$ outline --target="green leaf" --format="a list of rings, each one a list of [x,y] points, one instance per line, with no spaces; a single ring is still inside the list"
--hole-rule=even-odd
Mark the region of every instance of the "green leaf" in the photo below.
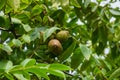
[[[23,3],[30,4],[32,1],[33,0],[21,0]]]
[[[25,29],[26,32],[28,32],[32,30],[30,26],[27,24],[22,24],[24,29]]]
[[[82,62],[84,58],[84,57],[81,51],[80,47],[78,47],[74,52],[71,58],[71,67],[75,69],[78,67],[79,67],[79,66]]]
[[[71,45],[62,53],[62,56],[61,54],[59,58],[61,62],[65,61],[66,59],[70,57],[76,45],[76,42],[73,38],[73,41]]]
[[[18,39],[13,39],[12,42],[15,46],[20,47],[22,46],[22,44],[20,40]]]
[[[0,0],[0,10],[3,8],[6,2],[6,0]]]
[[[2,44],[4,45],[0,44],[0,48],[5,51],[10,55],[12,51],[13,51],[9,45]]]
[[[87,71],[91,64],[91,61],[85,60],[82,65],[80,69],[82,71]]]
[[[46,24],[48,23],[48,16],[44,16],[43,19],[43,23]]]
[[[25,70],[23,71],[24,70],[12,73],[17,79],[22,80],[30,80],[30,74],[26,71]]]
[[[10,72],[8,71],[13,67],[13,63],[10,61],[9,60],[6,64],[5,69],[6,72]]]
[[[29,80],[25,78],[23,74],[14,73],[13,75],[19,80]]]
[[[70,3],[74,6],[80,8],[81,7],[78,2],[77,0],[70,0]]]
[[[34,28],[36,29],[32,29],[30,33],[30,37],[31,41],[33,41],[38,38],[42,38],[40,37],[40,33],[39,28]]]
[[[49,69],[48,72],[49,73],[59,77],[65,78],[65,74],[61,71],[59,70]]]
[[[14,24],[21,24],[22,23],[21,20],[20,20],[17,18],[13,18],[11,19]]]
[[[5,26],[6,24],[5,15],[4,17],[1,13],[0,16],[0,26]]]
[[[10,80],[14,80],[13,74],[12,76],[10,73],[7,73],[6,72],[5,77]]]
[[[112,71],[112,67],[111,64],[107,61],[103,60],[103,61],[110,71],[111,69]]]
[[[20,13],[15,15],[16,18],[21,20],[23,23],[27,23],[27,25],[30,20],[30,18],[31,16],[29,11],[24,11]]]
[[[1,61],[0,64],[0,72],[3,71],[7,72],[12,68],[13,64],[11,61]]]
[[[16,65],[14,66],[13,66],[11,70],[8,72],[15,73],[21,73],[23,69],[24,69],[22,65]]]
[[[53,27],[44,31],[46,32],[43,34],[43,40],[46,41],[46,39],[52,35],[55,31],[59,29],[58,27]]]
[[[33,66],[36,62],[36,60],[34,59],[25,59],[25,60],[21,62],[21,65],[25,67],[28,66]]]
[[[92,53],[92,51],[88,48],[87,47],[87,46],[80,44],[80,48],[83,55],[88,61],[90,57],[90,56]]]
[[[35,5],[32,10],[32,16],[39,15],[43,10],[43,9],[42,5]]]
[[[97,66],[94,70],[94,73],[97,74],[101,72],[101,71]]]
[[[5,13],[8,13],[14,9],[12,8],[8,5],[6,5]]]
[[[120,76],[120,68],[116,69],[110,76],[109,79],[112,80]]]
[[[52,4],[53,2],[52,7],[56,9],[60,6],[60,1],[54,0],[52,2]]]
[[[85,0],[84,5],[85,8],[87,8],[91,1],[92,0]]]
[[[42,63],[38,63],[38,64],[35,65],[37,66],[42,67],[46,68],[45,69],[49,67],[49,65],[47,64]]]
[[[20,6],[20,0],[7,0],[7,4],[15,11],[17,11]]]
[[[49,68],[57,70],[70,70],[72,69],[68,66],[62,64],[56,63],[52,63],[54,64],[50,64]]]
[[[50,80],[46,73],[46,70],[41,70],[41,68],[30,68],[28,69],[27,70],[27,71],[35,74],[35,76],[36,74],[38,78],[42,77],[48,79],[46,80]]]
[[[24,41],[25,42],[30,43],[31,39],[30,41],[30,36],[25,34],[22,36],[22,38]]]
[[[62,6],[69,6],[69,0],[65,0],[64,2],[64,0],[60,0]]]
[[[111,14],[118,16],[120,16],[120,11],[119,10],[111,9],[109,10]]]

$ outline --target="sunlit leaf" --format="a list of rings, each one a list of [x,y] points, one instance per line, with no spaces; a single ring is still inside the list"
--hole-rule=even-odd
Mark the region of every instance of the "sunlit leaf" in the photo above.
[[[19,74],[15,73],[16,74],[12,74],[19,80],[29,80],[25,78],[23,74]]]
[[[13,51],[9,45],[2,44],[4,45],[0,44],[0,48],[5,51],[10,55],[12,51]]]
[[[22,64],[21,65],[25,66],[23,67],[29,66],[33,66],[36,62],[36,60],[34,59],[26,59],[20,63]]]
[[[22,38],[24,41],[25,42],[30,43],[31,39],[30,41],[30,36],[29,35],[25,35],[25,33],[22,37]]]
[[[7,0],[8,5],[14,10],[17,11],[20,6],[20,0]]]
[[[18,39],[13,39],[12,42],[15,46],[20,47],[22,46],[22,44],[20,40]]]
[[[23,3],[30,4],[32,1],[33,0],[21,0]]]
[[[17,65],[13,66],[11,70],[10,71],[10,72],[15,73],[22,73],[20,71],[24,70],[22,65]]]
[[[69,6],[69,0],[63,1],[65,0],[61,0],[61,5],[64,6]]]
[[[65,78],[65,74],[61,71],[59,70],[49,69],[48,71],[49,73],[59,77]]]
[[[16,18],[13,18],[11,19],[14,24],[21,24],[22,23],[21,20],[20,20]]]
[[[54,63],[55,64],[50,64],[49,68],[59,70],[68,70],[72,69],[68,66],[62,64]]]
[[[26,24],[22,24],[24,29],[25,29],[26,32],[28,32],[32,30],[30,26],[31,25]]]
[[[87,8],[91,1],[89,0],[85,0],[84,7]]]
[[[52,4],[53,2],[52,7],[56,9],[60,6],[60,1],[54,0],[52,2]]]
[[[38,64],[35,65],[37,66],[42,67],[46,68],[45,69],[49,67],[49,65],[47,64],[42,63],[38,63]]]
[[[41,69],[41,68],[31,68],[27,69],[27,71],[35,74],[38,78],[42,77],[48,79],[46,80],[50,80],[46,73],[46,71],[42,70]]]
[[[46,39],[52,35],[55,31],[59,29],[58,27],[53,27],[48,29],[44,32],[43,36],[43,40],[46,41]]]
[[[111,14],[118,16],[120,16],[120,11],[118,10],[112,9],[108,10],[112,13]]]
[[[0,72],[3,71],[7,72],[12,68],[13,64],[11,61],[1,61],[0,64]]]

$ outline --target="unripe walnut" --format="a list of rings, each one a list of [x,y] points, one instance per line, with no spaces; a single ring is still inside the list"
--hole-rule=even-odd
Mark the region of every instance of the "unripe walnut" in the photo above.
[[[57,38],[60,42],[64,42],[68,40],[69,36],[69,32],[65,30],[63,30],[59,32],[56,34],[56,40]]]
[[[59,40],[55,39],[51,39],[48,44],[48,50],[54,54],[57,55],[61,54],[63,50],[63,48]]]

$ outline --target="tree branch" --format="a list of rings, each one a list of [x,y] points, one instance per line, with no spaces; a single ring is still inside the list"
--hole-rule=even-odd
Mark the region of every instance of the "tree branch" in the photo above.
[[[11,19],[11,17],[10,13],[8,13],[10,24],[10,29],[9,30],[11,31],[15,38],[19,38],[18,37],[15,32],[15,28]]]
[[[10,31],[10,30],[0,27],[0,30],[5,31]]]
[[[10,23],[10,27],[11,28],[7,29],[0,27],[0,30],[5,31],[11,32],[16,39],[22,35],[16,34],[14,25],[11,19],[10,13],[8,13],[8,15]]]
[[[74,75],[67,72],[63,72],[66,74],[70,76],[74,76]],[[80,76],[76,76],[81,80],[83,79],[80,77]]]

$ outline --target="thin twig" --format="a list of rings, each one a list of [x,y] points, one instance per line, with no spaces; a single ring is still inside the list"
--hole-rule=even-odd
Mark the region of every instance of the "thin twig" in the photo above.
[[[66,74],[70,76],[74,76],[74,75],[67,72],[63,72]],[[79,76],[76,76],[80,79],[83,79]]]
[[[15,32],[15,29],[13,23],[11,19],[11,16],[9,12],[8,14],[10,23],[10,27],[11,26],[9,30],[11,31],[15,38],[19,38],[18,37]]]
[[[0,30],[5,31],[10,31],[10,30],[0,27]]]

